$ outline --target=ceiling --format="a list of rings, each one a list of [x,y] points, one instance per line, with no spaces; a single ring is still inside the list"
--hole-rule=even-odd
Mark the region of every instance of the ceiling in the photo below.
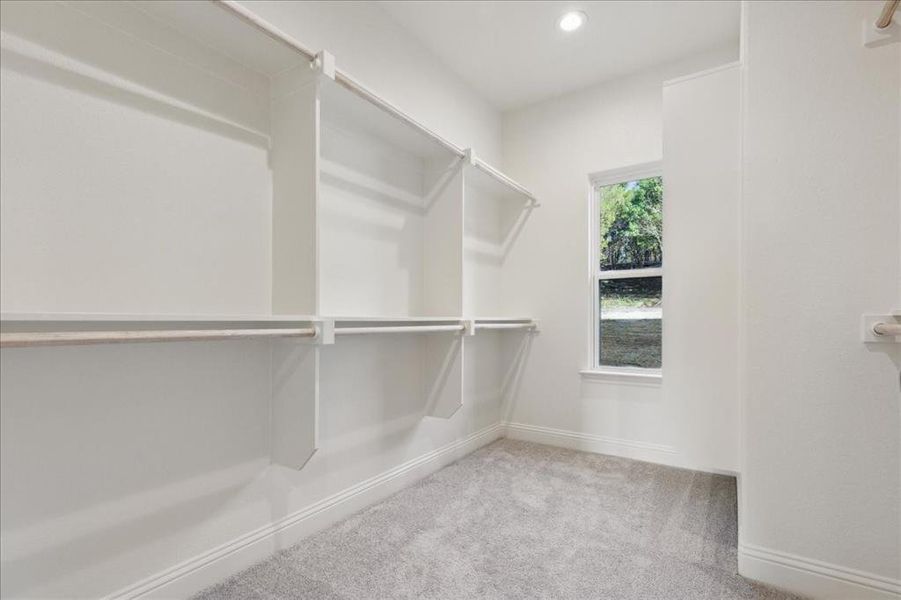
[[[446,64],[500,110],[516,108],[613,78],[731,44],[738,47],[740,3],[732,0],[608,1],[433,1],[383,1],[376,3],[398,23],[429,48]],[[569,10],[583,10],[589,17],[587,24],[573,33],[565,33],[555,26],[560,16]]]

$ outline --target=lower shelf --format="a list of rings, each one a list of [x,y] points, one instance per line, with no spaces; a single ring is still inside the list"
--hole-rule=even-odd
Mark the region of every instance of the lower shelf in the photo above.
[[[160,329],[154,330],[76,331],[24,332],[0,333],[0,347],[20,347],[43,346],[78,345],[110,343],[166,342],[179,341],[216,341],[246,339],[277,338],[315,338],[317,334],[315,327],[301,328],[226,329],[190,329],[186,330]]]
[[[449,419],[459,412],[467,396],[467,371],[464,367],[467,343],[475,343],[474,335],[483,330],[515,331],[526,335],[511,345],[520,346],[537,330],[535,321],[527,318],[481,318],[477,319],[425,317],[403,318],[368,317],[322,318],[306,315],[256,315],[224,316],[123,315],[70,313],[62,315],[2,315],[0,336],[4,365],[14,371],[40,373],[42,364],[55,364],[65,360],[58,349],[44,346],[98,346],[94,354],[65,355],[91,364],[102,373],[105,367],[118,373],[139,372],[138,367],[171,354],[140,348],[142,342],[210,342],[226,340],[263,340],[269,344],[269,388],[269,433],[271,462],[295,469],[303,468],[319,448],[320,361],[323,352],[349,363],[337,365],[340,371],[356,372],[352,358],[375,352],[390,359],[397,343],[375,338],[354,344],[344,341],[332,350],[336,337],[351,338],[368,334],[431,334],[406,341],[407,360],[387,369],[374,368],[369,379],[409,376],[410,368],[421,369],[413,378],[421,382],[422,416]],[[186,349],[179,354],[185,362],[209,360],[209,351],[195,352]],[[495,369],[504,376],[486,388],[504,388],[509,375],[508,367]],[[493,362],[490,351],[472,358],[483,365]],[[125,345],[113,355],[101,347],[113,343]],[[13,396],[27,393],[26,387],[9,390]],[[90,396],[91,381],[86,381],[84,394]],[[354,351],[341,353],[345,344]],[[494,338],[484,340],[494,348]],[[159,393],[168,394],[164,385]],[[105,365],[95,364],[98,357]]]
[[[129,315],[78,313],[60,314],[4,314],[0,320],[0,347],[54,346],[117,343],[196,341],[213,341],[270,338],[308,338],[322,344],[334,343],[334,335],[455,332],[473,335],[479,330],[536,330],[537,324],[529,318],[491,318],[463,319],[456,317],[359,317],[323,318],[306,315],[258,315],[222,316]]]

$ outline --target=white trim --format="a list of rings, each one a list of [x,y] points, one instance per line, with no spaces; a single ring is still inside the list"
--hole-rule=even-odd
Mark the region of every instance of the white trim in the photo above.
[[[652,177],[662,176],[662,159],[654,161],[590,173],[588,177],[592,187],[605,186]]]
[[[498,423],[431,451],[341,491],[289,515],[109,595],[108,600],[118,600],[153,597],[185,598],[285,548],[357,511],[386,497],[485,445],[503,436],[503,424]]]
[[[603,280],[636,278],[655,277],[663,277],[663,267],[653,267],[651,268],[623,269],[624,270],[598,270],[597,275],[598,279]]]
[[[558,429],[521,423],[506,422],[506,438],[514,439],[605,455],[616,456],[688,470],[734,477],[739,481],[739,474],[732,470],[709,467],[708,465],[688,462],[675,446],[642,441],[617,438],[568,430]]]
[[[738,468],[741,473],[747,473],[747,444],[746,433],[747,402],[749,387],[749,380],[745,366],[747,354],[747,293],[746,286],[747,244],[748,236],[746,232],[747,227],[744,173],[744,165],[746,134],[748,120],[747,109],[747,53],[749,41],[748,20],[749,0],[742,0],[740,13],[739,50],[739,144],[738,153],[739,167],[736,174],[738,181],[738,216],[735,232],[739,248],[737,269],[738,273],[738,302],[736,307],[738,327],[737,352],[737,361],[738,365],[736,387],[738,402]],[[739,546],[744,538],[745,526],[745,486],[739,484],[737,504],[737,525]]]
[[[652,177],[662,176],[662,159],[649,162],[597,172],[589,174],[589,220],[588,224],[589,262],[590,312],[591,316],[588,343],[589,371],[606,371],[610,367],[600,366],[599,345],[599,333],[600,317],[598,313],[599,301],[599,281],[604,280],[644,277],[663,277],[663,267],[616,271],[603,271],[599,269],[598,244],[598,224],[600,220],[600,206],[597,189],[604,186]],[[649,375],[660,369],[648,369]]]
[[[623,439],[520,423],[508,422],[506,426],[506,437],[514,439],[596,453],[623,457],[672,466],[680,466],[677,451],[672,446],[641,441]]]
[[[738,571],[743,576],[773,586],[811,597],[828,600],[850,599],[859,600],[885,600],[901,598],[901,580],[887,577],[809,558],[743,543],[738,547]]]
[[[622,384],[639,385],[654,387],[659,387],[662,383],[662,371],[658,369],[628,368],[622,368],[604,367],[606,368],[586,369],[579,372],[583,380],[592,380],[601,382]]]
[[[588,313],[590,317],[589,328],[587,339],[587,350],[585,363],[590,368],[596,368],[598,360],[599,333],[598,329],[599,283],[597,277],[599,263],[597,250],[599,233],[600,213],[599,203],[596,199],[598,194],[597,188],[589,175],[588,198],[589,217],[587,221],[588,259],[588,265],[586,282],[588,287],[587,294],[589,301]]]
[[[662,82],[664,87],[711,75],[723,71],[735,68],[739,68],[741,65],[741,61],[735,61],[725,64],[675,78]]]

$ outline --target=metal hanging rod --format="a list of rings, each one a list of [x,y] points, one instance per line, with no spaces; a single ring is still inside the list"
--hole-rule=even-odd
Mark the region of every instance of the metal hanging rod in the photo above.
[[[876,22],[876,29],[884,29],[891,25],[894,13],[901,3],[901,0],[887,0],[884,5],[881,13]]]
[[[335,328],[334,335],[351,334],[390,333],[418,333],[441,332],[461,332],[465,329],[463,325],[429,325],[417,326],[412,326],[354,327]]]
[[[259,329],[139,330],[75,331],[13,332],[0,334],[0,348],[126,343],[212,341],[282,338],[316,338],[319,332],[314,328],[264,328]],[[445,332],[460,333],[466,331],[467,326],[463,324],[445,324],[441,325],[400,325],[353,327],[339,327],[334,329],[334,335],[404,333],[424,333]],[[519,322],[515,323],[476,323],[472,325],[474,330],[536,330],[536,322]],[[874,331],[880,335],[901,335],[901,333],[889,333],[897,325],[878,324],[887,328],[884,333],[874,326]]]
[[[299,328],[277,329],[267,329],[172,330],[124,331],[72,331],[5,333],[0,334],[0,347],[23,347],[123,343],[190,341],[207,341],[274,338],[312,338],[316,336],[316,330],[312,328]]]
[[[875,334],[881,336],[901,336],[901,324],[878,322],[873,325],[872,329]]]

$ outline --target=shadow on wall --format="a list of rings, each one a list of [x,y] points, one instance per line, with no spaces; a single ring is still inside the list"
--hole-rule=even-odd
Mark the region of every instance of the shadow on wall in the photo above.
[[[503,358],[500,371],[503,375],[499,395],[502,403],[501,414],[501,420],[506,423],[512,420],[521,387],[523,376],[530,354],[535,333],[524,332],[511,335],[498,333],[494,335],[501,336],[502,351],[496,354]]]
[[[145,91],[129,90],[120,82],[113,84],[73,70],[68,70],[8,48],[3,48],[0,55],[3,67],[27,77],[37,79],[47,83],[143,112],[147,114],[199,129],[265,150],[269,148],[268,134],[188,107],[183,107],[161,98],[154,98]]]
[[[178,531],[204,522],[249,486],[268,463],[269,350],[264,342],[241,343],[214,342],[208,343],[9,349],[0,352],[2,400],[0,404],[2,501],[4,594],[21,596],[38,585],[48,585],[48,567],[52,565],[53,581],[63,581],[75,571],[91,567]]]
[[[167,487],[111,501],[21,530],[4,533],[5,547],[2,567],[4,574],[4,588],[14,597],[49,584],[57,589],[65,589],[67,580],[72,574],[90,573],[92,567],[134,551],[136,539],[143,545],[150,545],[165,538],[173,530],[187,531],[201,523],[210,515],[221,511],[245,490],[269,463],[260,459],[173,483]],[[48,579],[48,571],[36,569],[36,565],[53,565],[52,578]],[[54,540],[50,546],[45,540]]]
[[[133,35],[171,35],[167,28],[156,21],[138,18],[130,25],[139,30],[129,33],[108,25],[108,21],[116,22],[116,9],[101,5],[80,8],[55,6],[50,3],[10,3],[3,7],[5,35],[3,65],[27,75],[125,106],[201,128],[268,149],[268,97],[263,80],[245,68],[227,68],[221,63],[207,61],[203,69],[149,45],[136,47]],[[203,57],[209,50],[191,40],[186,42],[185,50]]]
[[[888,342],[886,343],[869,343],[865,344],[867,351],[872,354],[880,354],[884,356],[886,360],[892,363],[897,373],[899,392],[901,392],[901,344]]]
[[[466,191],[467,197],[465,217],[466,222],[464,248],[466,258],[477,263],[498,266],[502,265],[510,253],[535,207],[529,205],[523,206],[520,200],[511,201],[506,199],[499,201],[486,197],[480,197],[477,189],[467,186]]]

